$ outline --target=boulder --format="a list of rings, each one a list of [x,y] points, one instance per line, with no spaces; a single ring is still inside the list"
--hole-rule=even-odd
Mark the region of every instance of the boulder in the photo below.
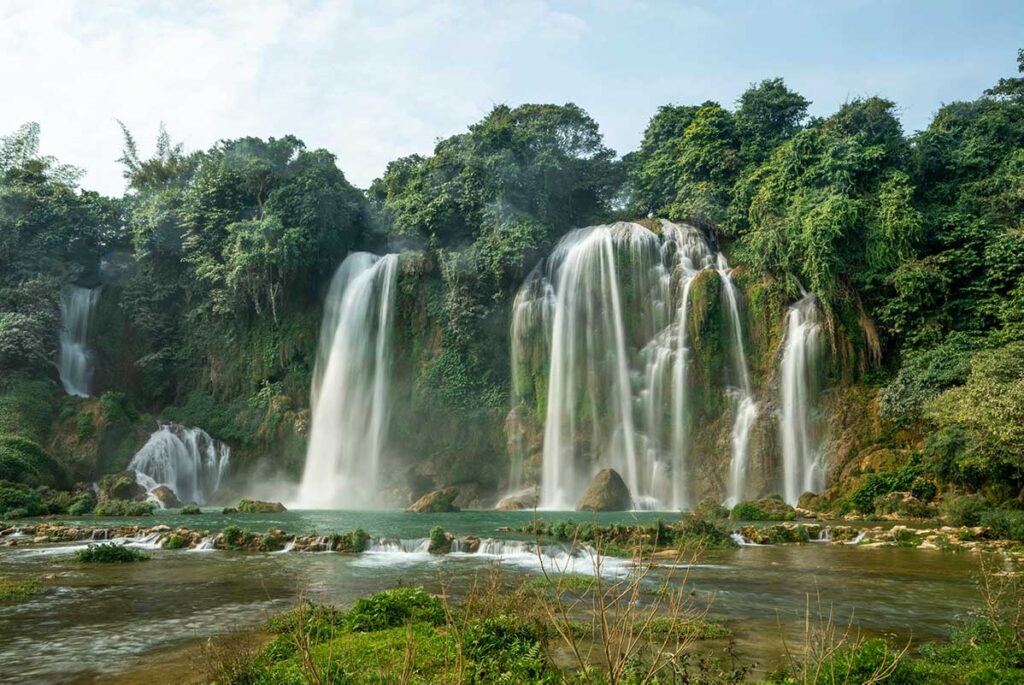
[[[241,513],[278,513],[288,511],[281,502],[264,501],[245,499],[241,499],[237,507],[237,511]]]
[[[619,474],[614,469],[602,469],[593,479],[577,504],[576,509],[580,511],[608,512],[613,511],[627,511],[632,509],[632,498],[628,488]]]
[[[150,491],[149,496],[157,501],[163,509],[180,508],[182,504],[175,493],[170,487],[164,485],[160,485]]]
[[[103,476],[98,483],[98,498],[100,502],[117,500],[140,501],[146,499],[147,494],[145,488],[136,482],[135,472],[130,470]]]
[[[455,499],[459,496],[460,490],[456,487],[448,487],[442,489],[433,491],[421,497],[409,506],[406,511],[418,513],[430,513],[453,512],[461,511],[454,503]]]
[[[495,507],[496,510],[505,511],[528,510],[536,509],[539,503],[539,498],[535,491],[534,492],[520,493],[507,496],[499,501]]]

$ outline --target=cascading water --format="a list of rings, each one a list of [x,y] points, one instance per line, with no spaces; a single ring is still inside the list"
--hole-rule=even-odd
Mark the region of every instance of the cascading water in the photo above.
[[[89,398],[92,378],[92,354],[88,347],[89,326],[94,309],[99,297],[100,288],[91,289],[70,285],[62,289],[60,299],[61,326],[59,336],[58,372],[63,386],[67,394]]]
[[[731,432],[731,460],[726,502],[731,507],[744,498],[749,460],[748,453],[750,432],[757,418],[758,407],[752,391],[739,307],[739,295],[732,279],[732,271],[727,262],[725,256],[719,253],[716,259],[716,269],[722,281],[725,298],[729,311],[729,320],[732,339],[732,362],[735,387],[731,391],[733,402],[733,424]]]
[[[541,483],[541,509],[571,509],[594,473],[604,467],[614,468],[624,479],[638,508],[689,507],[692,497],[688,463],[690,429],[688,417],[689,363],[688,321],[691,283],[700,272],[715,265],[715,256],[697,228],[660,221],[661,236],[638,224],[623,223],[579,229],[567,234],[524,284],[513,305],[512,342],[514,401],[516,407],[533,403],[546,406]],[[720,270],[727,289],[735,341],[740,402],[737,412],[737,454],[745,461],[747,437],[756,412],[746,362],[738,301],[727,264],[720,259]],[[544,348],[548,367],[546,388],[536,388],[537,346]],[[538,404],[532,394],[545,394]]]
[[[214,439],[201,429],[189,428],[176,424],[166,424],[152,434],[147,442],[133,457],[128,468],[135,471],[137,482],[150,491],[162,485],[170,488],[182,502],[204,504],[216,493],[230,458],[230,449],[228,445]]]
[[[821,350],[821,325],[818,304],[813,294],[806,294],[789,308],[781,367],[781,399],[780,432],[782,441],[784,498],[794,506],[804,492],[818,492],[824,488],[824,474],[821,466],[816,421],[816,406]]]
[[[311,395],[312,423],[298,505],[307,508],[365,508],[375,504],[378,486],[378,474],[389,422],[391,341],[398,258],[394,253],[380,257],[366,253],[353,253],[346,258],[333,277],[325,305]]]

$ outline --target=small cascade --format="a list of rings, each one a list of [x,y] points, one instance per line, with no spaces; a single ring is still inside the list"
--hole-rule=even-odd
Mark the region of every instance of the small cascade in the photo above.
[[[781,367],[781,402],[780,427],[783,461],[783,492],[786,502],[795,506],[804,492],[820,492],[825,486],[824,472],[820,460],[819,432],[817,428],[817,404],[819,389],[821,346],[821,327],[819,307],[813,294],[806,294],[791,307],[788,313]]]
[[[851,545],[857,545],[861,543],[865,539],[866,535],[866,531],[860,531],[852,540],[846,541],[842,544]]]
[[[212,551],[216,551],[215,542],[215,536],[206,536],[195,547],[190,549],[189,551],[201,552]]]
[[[386,441],[390,411],[391,342],[398,259],[394,253],[380,257],[366,253],[353,253],[346,258],[333,277],[325,304],[311,395],[312,424],[298,503],[303,508],[368,508],[376,503],[380,464]]]
[[[428,538],[404,539],[392,539],[376,538],[369,541],[364,551],[371,553],[404,554],[425,554],[429,553],[429,546],[430,542]]]
[[[730,538],[740,547],[747,547],[766,546],[759,543],[752,542],[740,533],[738,532],[734,532],[730,534]]]
[[[285,554],[289,553],[293,551],[295,547],[295,543],[294,539],[286,542],[282,549],[270,553],[273,554]]]
[[[733,406],[733,422],[730,439],[731,449],[730,469],[726,502],[729,507],[744,499],[749,460],[748,455],[750,433],[758,414],[758,408],[752,390],[739,305],[740,298],[732,278],[732,271],[724,255],[718,253],[716,260],[716,269],[721,279],[729,312],[729,321],[732,340],[732,362],[735,387],[731,391]]]
[[[58,372],[64,389],[68,394],[83,397],[90,397],[93,368],[93,355],[88,346],[89,331],[91,320],[100,292],[99,288],[91,289],[70,285],[62,289],[60,295],[60,304],[61,326],[59,336]]]
[[[174,423],[163,425],[151,435],[148,441],[133,457],[127,468],[135,471],[137,482],[149,492],[162,485],[173,490],[178,499],[185,503],[205,504],[217,492],[230,458],[230,449],[227,444],[214,439],[200,428],[188,428]]]

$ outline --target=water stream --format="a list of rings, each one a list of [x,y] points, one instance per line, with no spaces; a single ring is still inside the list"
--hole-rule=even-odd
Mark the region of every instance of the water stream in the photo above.
[[[59,335],[58,373],[64,389],[68,394],[83,397],[90,397],[93,371],[93,355],[88,346],[89,333],[92,316],[100,294],[100,288],[91,289],[69,285],[62,289],[60,296],[61,325]]]
[[[161,485],[169,487],[182,503],[206,504],[217,491],[230,459],[230,449],[228,445],[216,440],[200,428],[189,428],[176,424],[165,424],[152,434],[147,442],[133,457],[128,468],[135,471],[137,482],[150,491]]]
[[[818,492],[825,487],[825,476],[821,463],[820,438],[817,423],[817,403],[820,380],[821,333],[820,314],[816,298],[811,293],[805,295],[788,310],[781,369],[781,393],[780,433],[782,442],[784,499],[795,506],[804,492]]]

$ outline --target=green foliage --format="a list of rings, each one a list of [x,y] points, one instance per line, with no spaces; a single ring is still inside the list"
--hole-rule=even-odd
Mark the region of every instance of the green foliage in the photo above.
[[[14,579],[0,578],[0,602],[20,601],[40,594],[45,591],[40,581],[35,578]]]
[[[54,417],[54,400],[55,388],[49,381],[33,380],[17,376],[0,380],[0,434],[11,435],[20,435],[41,444],[46,442]]]
[[[940,503],[940,512],[949,525],[958,526],[975,526],[979,525],[983,511],[989,508],[989,504],[981,495],[969,494],[949,498]]]
[[[67,477],[62,467],[36,443],[21,436],[0,434],[0,480],[22,483],[33,486],[43,485],[50,486],[64,485]]]
[[[978,524],[989,529],[992,535],[996,538],[1024,542],[1024,511],[1005,509],[991,509],[982,511],[978,519]]]
[[[188,545],[188,540],[183,536],[176,534],[172,534],[163,542],[162,549],[175,550],[186,548]]]
[[[92,513],[96,506],[96,501],[91,493],[79,493],[67,508],[67,514],[74,516],[80,516]]]
[[[90,545],[85,549],[78,550],[75,554],[76,561],[87,563],[129,563],[148,560],[149,556],[139,550],[123,545],[115,543],[102,543],[95,545]]]
[[[100,502],[96,506],[94,512],[96,516],[117,517],[124,517],[147,516],[152,514],[154,507],[153,503],[146,501],[116,500],[109,500]]]
[[[345,620],[346,627],[356,632],[371,632],[418,622],[441,626],[445,621],[444,607],[439,599],[425,592],[422,587],[402,587],[376,593],[368,597],[359,599],[353,607],[347,612]]]
[[[885,388],[880,398],[880,408],[883,414],[892,417],[919,413],[927,402],[943,391],[966,381],[970,370],[970,354],[978,345],[972,338],[963,334],[955,333],[950,335],[941,343],[929,349],[913,351],[906,356],[894,380]]]
[[[202,512],[199,506],[194,504],[189,504],[184,506],[177,512],[181,515],[198,515],[202,513]]]
[[[258,513],[276,513],[286,511],[285,507],[281,503],[246,499],[242,499],[237,506],[238,512],[255,514]]]
[[[781,497],[773,496],[754,501],[741,502],[734,506],[729,514],[729,519],[745,521],[787,521],[795,519],[797,514],[794,508],[783,501]]]
[[[867,474],[856,488],[848,495],[847,502],[851,508],[862,513],[871,514],[875,512],[877,498],[895,492],[910,491],[916,480],[922,474],[922,466],[915,460],[894,470],[880,473],[873,473]]]
[[[444,554],[450,551],[451,547],[451,541],[446,534],[442,527],[438,525],[431,528],[429,532],[429,549],[430,553],[439,554]]]
[[[466,655],[473,663],[473,682],[507,682],[514,678],[517,682],[542,682],[548,668],[541,645],[537,638],[535,628],[513,617],[501,615],[494,617],[489,617],[471,626],[464,637]]]
[[[15,518],[11,512],[21,514],[17,517],[41,515],[45,510],[39,494],[26,486],[0,481],[0,518]]]

